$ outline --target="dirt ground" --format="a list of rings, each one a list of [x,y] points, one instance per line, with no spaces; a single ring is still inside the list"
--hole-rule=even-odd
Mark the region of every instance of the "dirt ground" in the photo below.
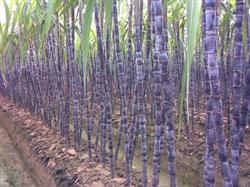
[[[25,168],[24,164],[11,139],[8,135],[7,131],[0,126],[0,187],[36,187],[36,185],[34,181],[29,174],[28,170]]]
[[[93,160],[89,161],[86,149],[78,153],[74,150],[73,145],[67,145],[60,135],[47,128],[41,121],[33,117],[27,112],[0,96],[0,113],[4,111],[5,123],[14,124],[15,128],[18,129],[18,133],[22,134],[23,139],[28,142],[30,148],[34,154],[38,156],[45,167],[50,171],[57,182],[58,186],[64,184],[65,180],[69,182],[64,186],[102,187],[106,186],[110,187],[123,186],[125,181],[123,168],[125,168],[121,160],[118,162],[117,177],[111,180],[108,163],[105,167],[99,163],[99,153],[93,150]],[[205,138],[204,129],[205,113],[196,114],[195,123],[195,130],[192,134],[190,141],[183,135],[177,140],[176,145],[177,178],[180,187],[202,187],[203,178],[204,161],[203,157],[205,148]],[[15,145],[9,137],[4,129],[0,128],[0,187],[18,186],[23,187],[31,187],[36,186],[34,182],[31,178],[28,171],[22,163],[22,161],[19,157],[19,153],[15,149]],[[246,132],[246,137],[244,145],[243,145],[240,170],[240,175],[241,187],[250,187],[250,133],[249,126]],[[216,183],[218,187],[223,187],[220,171],[220,168],[217,153],[216,156]],[[133,186],[140,186],[140,172],[133,172]],[[163,159],[162,164],[162,169],[166,174],[161,177],[166,179],[169,175],[166,173],[167,167],[167,160]],[[164,179],[161,187],[168,187]],[[149,144],[153,144],[153,139],[149,139]],[[168,158],[166,152],[162,158]],[[0,127],[2,121],[0,114]],[[140,154],[136,155],[140,159]]]
[[[100,161],[98,152],[93,152],[93,159],[90,161],[87,154],[87,151],[77,152],[74,150],[73,145],[68,145],[65,140],[61,137],[59,133],[53,131],[45,126],[41,121],[34,117],[24,110],[18,107],[6,99],[5,99],[0,96],[0,125],[5,127],[12,135],[11,137],[17,140],[16,143],[20,150],[20,147],[25,149],[25,153],[19,153],[25,161],[27,167],[31,168],[31,176],[36,179],[37,186],[42,187],[50,187],[54,186],[61,187],[112,187],[124,186],[125,180],[122,170],[122,164],[117,167],[117,176],[112,180],[109,168],[109,162],[105,165],[100,164]],[[21,171],[16,174],[15,180],[20,178],[24,184],[23,187],[33,187],[34,183],[24,183],[29,181],[24,176],[25,172]],[[10,168],[18,170],[19,166],[15,163],[15,159],[5,154],[8,159],[8,161],[14,163]],[[2,173],[3,183],[0,187],[6,187],[2,185],[8,185],[5,179],[9,176],[6,171]],[[132,184],[139,184],[140,177],[134,177]],[[8,147],[6,142],[1,140],[0,145]],[[47,184],[52,181],[47,177],[51,177],[53,181],[53,186]],[[133,172],[133,176],[138,176],[137,172]],[[2,134],[8,134],[4,130]],[[12,152],[7,150],[1,152]],[[40,183],[45,181],[46,185]],[[22,187],[20,181],[18,186]],[[131,185],[131,187],[137,186],[139,185]],[[6,164],[7,166],[11,166],[11,164]],[[1,139],[5,139],[5,137],[1,137]]]

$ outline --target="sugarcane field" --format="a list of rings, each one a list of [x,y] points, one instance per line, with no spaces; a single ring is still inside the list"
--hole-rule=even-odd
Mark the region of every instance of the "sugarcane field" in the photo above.
[[[0,187],[181,187],[250,187],[250,0],[0,0]]]

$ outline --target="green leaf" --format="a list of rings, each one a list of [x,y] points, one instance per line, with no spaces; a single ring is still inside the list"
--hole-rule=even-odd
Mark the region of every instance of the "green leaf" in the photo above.
[[[195,48],[197,36],[198,29],[200,24],[201,4],[201,0],[188,0],[187,3],[187,42],[186,47],[187,45],[187,50],[185,51],[186,55],[186,61],[183,74],[181,86],[180,111],[179,121],[181,124],[182,120],[182,115],[184,110],[184,106],[185,94],[186,96],[187,105],[187,109],[188,111],[189,103],[189,88],[190,78],[191,66],[193,58],[193,56],[195,52]],[[180,132],[180,128],[179,126],[178,132]]]
[[[3,0],[4,7],[6,19],[5,29],[4,32],[4,36],[2,37],[6,37],[8,33],[11,16],[11,12],[10,14],[11,10],[6,1],[7,0]]]
[[[43,25],[42,26],[42,35],[40,44],[42,44],[49,31],[53,18],[54,13],[56,8],[55,3],[56,5],[57,0],[49,0],[47,5],[46,14],[45,21]],[[41,47],[40,45],[39,49]]]
[[[0,34],[2,37],[3,31],[2,24],[0,22]]]
[[[86,72],[87,63],[88,59],[89,45],[89,39],[91,26],[92,20],[92,15],[95,1],[93,0],[88,0],[84,15],[84,21],[83,19],[84,24],[83,31],[81,39],[81,44],[82,58],[82,62],[84,66],[84,71]],[[87,78],[85,77],[84,77],[85,79]],[[86,76],[86,73],[85,74]]]
[[[3,28],[3,25],[1,25],[0,32],[1,32],[0,35],[1,33],[0,42],[0,53],[2,53],[7,45],[10,39],[9,27],[12,22],[13,24],[15,24],[15,19],[14,22],[14,23],[13,22],[13,21],[11,21],[12,14],[11,13],[12,11],[13,1],[10,1],[10,5],[9,6],[6,0],[1,1],[3,2],[5,14],[6,20],[6,22]]]
[[[105,15],[105,24],[104,28],[105,26],[104,30],[105,34],[104,32],[104,37],[106,38],[108,28],[110,31],[112,24],[112,9],[113,5],[112,1],[113,2],[112,0],[107,0],[109,1],[104,1]],[[109,32],[110,34],[112,33],[110,32]]]
[[[189,78],[193,56],[195,52],[195,48],[197,36],[198,29],[200,24],[201,4],[201,0],[190,0],[188,1],[187,14],[187,52],[186,56],[187,60],[187,89],[189,86]],[[188,88],[187,91],[188,93]]]
[[[19,12],[17,11],[15,11],[12,23],[11,32],[14,32],[15,27],[19,17]]]

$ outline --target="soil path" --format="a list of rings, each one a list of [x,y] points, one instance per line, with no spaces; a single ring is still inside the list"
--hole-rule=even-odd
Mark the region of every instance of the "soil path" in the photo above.
[[[0,120],[0,187],[36,187],[36,185],[34,181],[29,174],[28,169],[25,168],[24,164],[19,155],[13,143],[6,130],[1,127],[1,118]]]

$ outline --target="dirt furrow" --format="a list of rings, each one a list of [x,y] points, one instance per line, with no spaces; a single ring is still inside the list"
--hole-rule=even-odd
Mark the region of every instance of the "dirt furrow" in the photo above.
[[[3,187],[36,187],[35,183],[31,176],[29,174],[28,170],[25,166],[18,152],[15,148],[15,146],[13,142],[9,136],[6,130],[1,127],[1,124],[0,127],[0,186]],[[0,123],[2,123],[2,120],[0,120]]]

